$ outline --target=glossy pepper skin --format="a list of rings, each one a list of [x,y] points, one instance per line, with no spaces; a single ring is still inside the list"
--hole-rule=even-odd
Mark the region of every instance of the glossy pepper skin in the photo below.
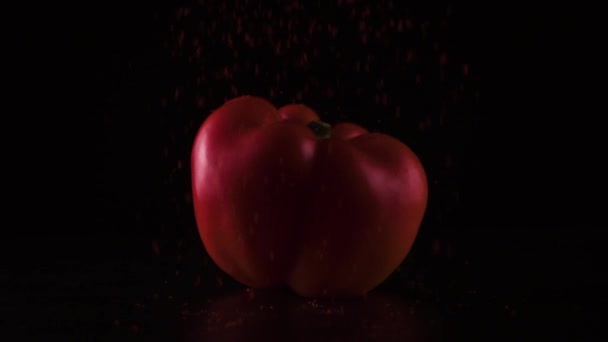
[[[363,295],[381,283],[395,270],[408,254],[414,242],[425,211],[428,193],[425,172],[417,156],[399,140],[380,133],[370,133],[360,126],[350,123],[335,124],[328,138],[312,129],[319,118],[313,110],[303,105],[289,105],[278,109],[266,100],[251,96],[242,96],[229,101],[212,113],[201,126],[193,144],[191,163],[194,211],[201,239],[209,255],[220,268],[239,282],[254,288],[266,288],[287,285],[296,293],[306,297],[336,296],[341,297]]]

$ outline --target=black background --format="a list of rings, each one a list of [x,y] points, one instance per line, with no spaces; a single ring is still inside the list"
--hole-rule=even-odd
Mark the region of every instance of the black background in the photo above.
[[[302,72],[288,54],[284,63],[293,80],[278,84],[273,78],[280,62],[263,48],[256,47],[265,77],[245,73],[230,83],[214,73],[231,60],[221,33],[234,27],[233,20],[195,9],[192,3],[121,5],[108,3],[30,12],[14,30],[17,38],[14,89],[19,91],[16,126],[22,134],[8,140],[16,151],[10,171],[25,177],[13,200],[24,210],[9,227],[3,279],[7,292],[2,320],[22,333],[65,333],[75,336],[150,338],[164,326],[175,326],[169,318],[158,319],[159,305],[164,311],[241,289],[206,259],[195,229],[188,200],[188,153],[193,136],[206,115],[230,96],[232,82],[244,91],[267,97],[279,105],[287,103],[314,77],[322,85],[305,93],[303,101],[334,120],[351,120],[402,138],[419,154],[432,180],[429,208],[416,246],[399,271],[378,290],[429,302],[445,324],[445,334],[474,334],[483,331],[517,335],[554,334],[588,337],[595,332],[605,298],[598,251],[604,246],[600,127],[593,102],[594,44],[588,13],[570,8],[423,7],[395,9],[396,20],[411,18],[418,33],[420,23],[449,21],[449,31],[429,33],[428,40],[386,38],[401,48],[430,53],[404,69],[404,80],[391,76],[392,58],[404,58],[407,53],[385,47],[360,44],[359,19],[342,25],[352,41],[314,39],[307,48],[321,50],[321,56]],[[429,81],[418,87],[411,81],[417,70],[425,74],[440,68],[431,42],[439,41],[449,60],[451,87],[463,86],[456,102],[444,101],[451,88]],[[314,2],[304,7],[303,22],[318,14],[321,22],[338,20],[328,5],[317,11]],[[373,82],[385,78],[389,105],[373,103]],[[352,73],[355,59],[369,55],[378,61],[369,73]],[[205,45],[202,62],[186,63],[195,50],[190,44],[197,34]],[[334,42],[345,53],[340,66],[328,51]],[[245,19],[252,34],[267,26],[263,20]],[[218,22],[219,28],[206,35],[196,28]],[[402,119],[394,121],[394,100],[402,105]],[[385,18],[372,15],[363,22],[381,26]],[[439,109],[446,108],[446,125],[438,127]],[[334,98],[322,93],[324,85],[339,91]],[[176,15],[181,6],[193,9],[187,17]],[[195,84],[197,71],[208,78],[199,87]],[[370,94],[368,98],[354,95],[358,86]],[[243,54],[232,63],[246,69]],[[418,128],[429,116],[432,124],[427,130]],[[461,75],[464,63],[471,69],[468,78]],[[178,45],[179,30],[185,31],[184,44]],[[265,5],[278,17],[279,6]],[[366,3],[355,2],[359,14]],[[283,94],[270,94],[270,89],[283,90]]]

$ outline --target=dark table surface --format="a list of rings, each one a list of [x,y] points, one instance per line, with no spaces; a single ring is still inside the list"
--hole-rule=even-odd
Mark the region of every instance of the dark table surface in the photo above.
[[[49,258],[41,258],[28,264],[16,263],[3,270],[2,324],[24,338],[47,338],[58,336],[84,341],[115,341],[130,340],[153,341],[254,341],[262,340],[331,341],[409,341],[496,340],[536,340],[550,338],[561,340],[597,340],[601,319],[601,307],[606,304],[605,279],[601,279],[599,263],[585,249],[594,247],[571,231],[555,230],[552,235],[547,232],[525,232],[517,239],[488,231],[474,233],[488,242],[483,246],[465,242],[472,236],[464,236],[421,264],[407,266],[365,297],[350,299],[310,299],[298,297],[285,289],[265,290],[247,289],[222,276],[212,280],[212,287],[202,285],[210,282],[191,273],[175,271],[172,263],[121,254],[119,244],[108,242],[105,256],[96,253],[103,250],[100,238],[50,237],[35,243],[31,238],[11,240],[14,252],[25,245],[49,253]],[[124,245],[136,249],[147,241],[125,238]]]

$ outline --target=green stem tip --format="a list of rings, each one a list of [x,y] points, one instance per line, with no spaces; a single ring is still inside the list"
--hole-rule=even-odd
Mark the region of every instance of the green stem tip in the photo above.
[[[312,130],[315,135],[319,140],[326,139],[330,138],[331,134],[331,125],[325,122],[321,121],[312,121],[306,125]]]

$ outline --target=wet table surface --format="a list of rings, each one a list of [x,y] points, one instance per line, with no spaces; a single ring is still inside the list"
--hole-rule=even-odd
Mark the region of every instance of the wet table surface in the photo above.
[[[161,309],[162,304],[150,312],[140,311],[144,315],[150,315],[145,319],[121,330],[118,320],[112,336],[124,336],[137,331],[141,321],[144,325],[141,332],[146,340],[215,341],[307,341],[399,340],[404,338],[411,341],[440,339],[441,333],[440,322],[430,307],[380,292],[371,293],[367,297],[351,300],[311,300],[298,297],[286,291],[256,291],[248,289],[206,300],[203,304],[184,306],[178,311],[174,309]]]
[[[601,303],[606,301],[605,294],[582,263],[574,265],[555,263],[556,277],[549,277],[546,263],[532,263],[533,258],[511,255],[501,263],[495,258],[493,268],[487,268],[485,264],[469,270],[454,263],[441,272],[449,277],[425,280],[430,286],[415,286],[399,289],[381,286],[363,297],[349,300],[330,299],[324,300],[302,298],[284,289],[257,290],[225,285],[222,290],[213,293],[188,286],[163,282],[146,276],[137,278],[132,270],[141,270],[140,274],[159,273],[152,267],[137,259],[105,258],[81,262],[67,256],[62,259],[44,260],[5,266],[0,275],[2,288],[0,324],[13,336],[21,336],[21,340],[60,337],[64,340],[98,341],[423,341],[544,339],[550,337],[578,340],[594,340],[599,327]],[[70,245],[64,242],[55,245]]]

